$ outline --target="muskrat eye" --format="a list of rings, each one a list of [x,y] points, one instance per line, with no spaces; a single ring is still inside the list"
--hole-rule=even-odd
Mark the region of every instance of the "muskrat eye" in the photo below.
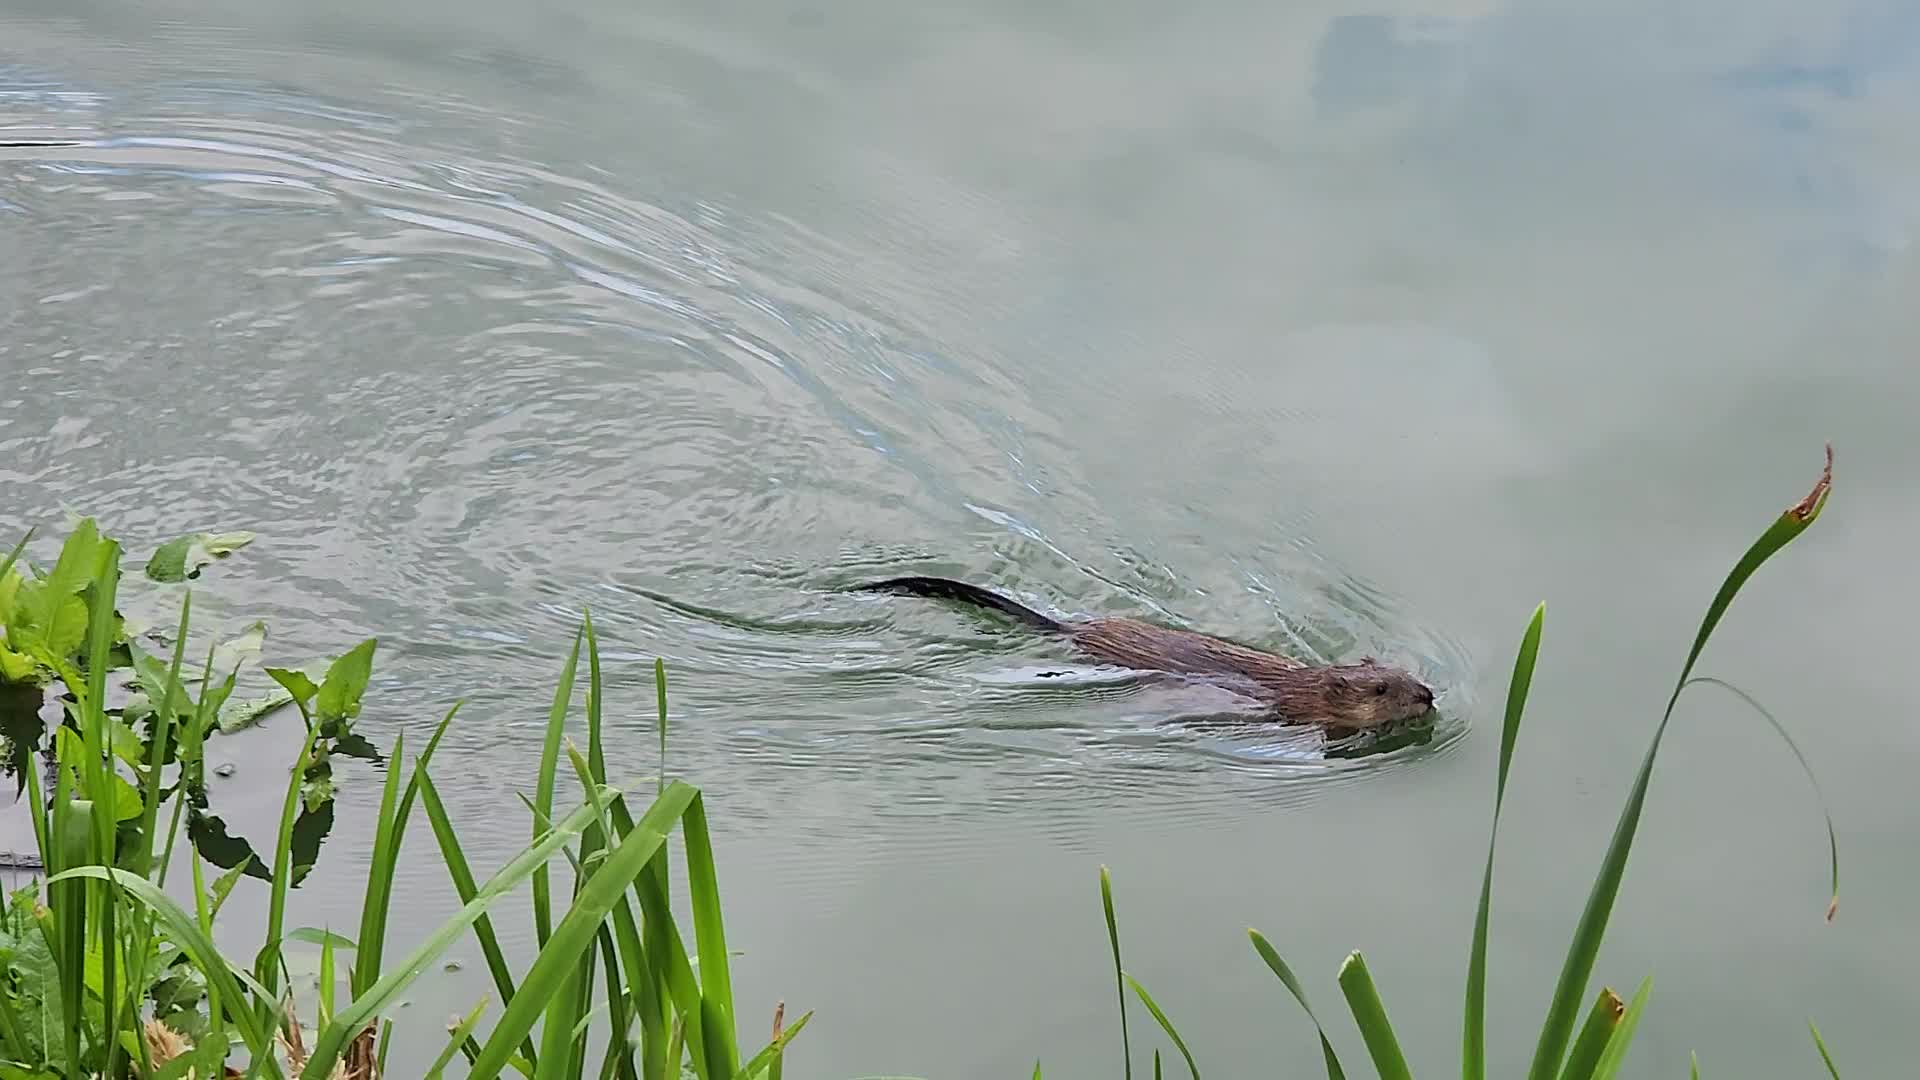
[[[1387,692],[1388,688],[1385,683],[1380,683],[1376,685],[1375,692],[1377,696],[1384,696]]]

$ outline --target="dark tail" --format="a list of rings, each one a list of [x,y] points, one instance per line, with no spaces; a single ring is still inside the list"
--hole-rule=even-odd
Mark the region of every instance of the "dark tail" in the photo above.
[[[1033,627],[1050,632],[1061,632],[1066,629],[1062,624],[1038,612],[989,590],[950,579],[919,576],[906,576],[852,586],[856,590],[886,592],[958,601],[997,610]]]

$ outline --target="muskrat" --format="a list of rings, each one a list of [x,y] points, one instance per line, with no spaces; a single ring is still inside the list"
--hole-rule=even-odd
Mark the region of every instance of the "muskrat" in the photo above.
[[[1346,665],[1314,665],[1207,634],[1173,629],[1126,617],[1095,617],[1063,623],[984,588],[944,578],[907,576],[856,585],[856,589],[956,600],[997,610],[1041,631],[1064,636],[1083,653],[1096,660],[1131,669],[1226,678],[1288,720],[1320,723],[1340,729],[1366,729],[1423,716],[1433,708],[1434,693],[1414,676],[1369,657]]]

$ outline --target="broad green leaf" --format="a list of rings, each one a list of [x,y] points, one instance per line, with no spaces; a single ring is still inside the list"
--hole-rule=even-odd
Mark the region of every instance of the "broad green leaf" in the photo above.
[[[305,707],[312,702],[319,692],[319,688],[305,672],[297,669],[266,667],[265,672],[285,689],[291,696],[293,700]]]
[[[1655,760],[1677,701],[1712,633],[1742,587],[1759,567],[1817,520],[1830,494],[1833,454],[1829,444],[1823,473],[1805,498],[1782,513],[1752,545],[1731,570],[1706,611],[1634,781],[1577,926],[1537,1042],[1528,1080],[1549,1080],[1559,1073],[1578,1011],[1598,953],[1637,830]]]
[[[1344,1080],[1344,1074],[1334,1049],[1321,1023],[1314,1012],[1298,979],[1270,943],[1257,930],[1249,929],[1248,934],[1257,953],[1299,1004],[1314,1024],[1319,1035],[1325,1064],[1329,1080]]]
[[[1485,1080],[1485,1001],[1486,955],[1495,848],[1504,791],[1538,653],[1544,615],[1544,603],[1537,606],[1524,633],[1514,665],[1507,698],[1489,840],[1471,946],[1464,1015],[1462,1080]]]
[[[16,652],[0,644],[0,682],[13,683],[23,683],[35,677],[38,667],[31,658],[24,654]]]
[[[342,724],[355,718],[360,710],[362,696],[371,677],[373,658],[378,640],[370,638],[360,643],[332,663],[318,692],[315,709],[323,725]]]
[[[113,807],[113,821],[123,822],[140,818],[146,810],[140,790],[117,772],[110,775],[114,798]]]
[[[1338,980],[1381,1080],[1411,1080],[1410,1072],[1376,989],[1361,954],[1357,951],[1349,954],[1339,970]]]

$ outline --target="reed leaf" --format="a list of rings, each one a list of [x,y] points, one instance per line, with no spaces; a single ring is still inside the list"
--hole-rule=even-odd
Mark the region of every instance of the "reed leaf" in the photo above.
[[[1707,609],[1636,776],[1574,934],[1542,1027],[1529,1073],[1529,1080],[1549,1080],[1560,1070],[1587,981],[1590,977],[1638,826],[1654,764],[1677,701],[1713,631],[1744,584],[1762,564],[1811,525],[1821,512],[1831,491],[1832,451],[1828,446],[1824,472],[1806,497],[1782,513],[1735,564]]]
[[[1611,1034],[1627,1006],[1611,988],[1602,987],[1574,1043],[1565,1067],[1560,1074],[1560,1080],[1590,1080],[1600,1060]]]
[[[704,1029],[703,1035],[710,1040],[718,1035],[726,1054],[727,1075],[731,1075],[738,1067],[732,991],[717,877],[703,800],[697,792],[680,820],[688,872],[688,886],[698,957],[703,1000],[711,1002],[723,1021],[720,1027]]]
[[[1485,1080],[1485,1006],[1486,954],[1493,869],[1499,821],[1512,758],[1539,651],[1545,605],[1538,604],[1523,635],[1511,676],[1500,747],[1495,796],[1485,866],[1471,945],[1464,1014],[1462,1053],[1462,1080]]]
[[[488,1003],[487,999],[484,995],[471,1011],[461,1019],[450,1034],[449,1041],[436,1058],[427,1072],[425,1080],[439,1080],[455,1054],[460,1050],[476,1026]]]
[[[494,901],[528,879],[537,867],[543,867],[554,854],[595,820],[600,805],[608,795],[604,792],[588,792],[586,802],[548,830],[492,876],[453,918],[444,923],[421,943],[390,973],[381,978],[319,1034],[303,1076],[310,1080],[327,1076],[350,1040],[404,991],[440,953],[466,932]],[[426,774],[422,773],[422,795],[429,791]],[[527,997],[528,1003],[538,1005],[538,995]],[[437,799],[423,805],[436,805]]]
[[[1344,1073],[1332,1044],[1297,978],[1275,949],[1258,930],[1249,929],[1248,933],[1255,950],[1298,1003],[1313,1023],[1318,1033],[1329,1080],[1344,1080]]]
[[[1631,1044],[1651,989],[1651,976],[1643,979],[1633,998],[1609,1036],[1599,1062],[1593,1073],[1594,1080],[1611,1080],[1619,1073]]]
[[[774,1038],[743,1065],[735,1075],[734,1080],[753,1080],[764,1073],[768,1075],[770,1080],[779,1080],[778,1072],[785,1049],[807,1024],[814,1014],[810,1009],[791,1024],[776,1032]]]
[[[147,908],[166,929],[171,940],[187,952],[211,986],[217,988],[223,998],[237,1005],[245,1000],[249,990],[259,997],[271,998],[263,985],[227,964],[209,934],[171,898],[145,879],[126,870],[93,865],[72,868],[49,878],[49,886],[73,879],[113,880],[124,893]],[[270,1010],[264,1018],[240,1006],[229,1011],[245,1045],[256,1055],[270,1045],[278,1010]]]
[[[1338,980],[1381,1080],[1411,1080],[1411,1075],[1378,993],[1361,954],[1355,950],[1341,965]]]
[[[1104,865],[1100,869],[1100,881],[1103,910],[1112,954],[1120,1011],[1120,1023],[1123,1046],[1124,1077],[1131,1080],[1131,1061],[1130,1038],[1127,1028],[1126,986],[1112,895],[1110,870]]]
[[[472,1074],[489,1077],[505,1066],[518,1041],[528,1032],[552,995],[563,993],[570,978],[577,976],[579,956],[592,942],[598,928],[624,892],[664,845],[667,832],[698,795],[694,788],[677,782],[651,806],[610,856],[585,882],[572,906],[543,947],[521,983],[522,994],[507,1009],[485,1043]],[[591,803],[573,815],[598,814],[599,807]]]
[[[1709,676],[1694,676],[1684,685],[1689,686],[1699,684],[1716,686],[1736,696],[1766,720],[1794,755],[1815,794],[1823,815],[1828,836],[1830,853],[1830,899],[1826,915],[1830,923],[1836,914],[1839,894],[1839,875],[1836,832],[1832,816],[1808,759],[1780,721],[1754,697],[1738,687],[1724,680]]]
[[[1813,1021],[1809,1018],[1809,1028],[1818,1053],[1832,1080],[1840,1080],[1840,1075],[1817,1026]]]
[[[1142,984],[1128,974],[1126,980],[1181,1054],[1189,1069],[1192,1080],[1199,1080],[1199,1074],[1192,1055],[1184,1041],[1168,1017]]]
[[[422,764],[416,766],[415,775],[422,803],[439,845],[457,895],[463,905],[472,903],[479,894],[479,889],[454,829],[430,777]],[[475,918],[472,928],[490,973],[504,1003],[510,1004],[516,992],[515,981],[492,926],[490,917],[483,912]],[[521,1048],[529,1061],[536,1056],[530,1038]]]
[[[534,836],[538,837],[552,816],[559,756],[565,717],[571,701],[582,637],[577,631],[571,649],[553,698],[543,742],[534,798],[535,820],[533,824]],[[537,946],[544,947],[550,935],[552,922],[549,872],[544,863],[534,871],[532,879],[533,910]]]

